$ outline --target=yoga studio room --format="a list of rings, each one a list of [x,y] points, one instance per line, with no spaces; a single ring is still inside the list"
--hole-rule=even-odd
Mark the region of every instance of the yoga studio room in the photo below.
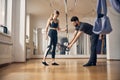
[[[0,80],[120,80],[120,0],[0,0]]]

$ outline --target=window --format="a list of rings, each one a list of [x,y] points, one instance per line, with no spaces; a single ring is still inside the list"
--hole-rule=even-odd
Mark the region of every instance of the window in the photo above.
[[[3,32],[3,26],[6,26],[6,16],[7,4],[7,0],[0,0],[0,32]]]

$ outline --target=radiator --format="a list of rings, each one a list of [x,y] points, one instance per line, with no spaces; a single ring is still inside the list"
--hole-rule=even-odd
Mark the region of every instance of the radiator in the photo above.
[[[11,63],[12,61],[12,41],[11,36],[6,35],[8,34],[0,33],[0,64]]]

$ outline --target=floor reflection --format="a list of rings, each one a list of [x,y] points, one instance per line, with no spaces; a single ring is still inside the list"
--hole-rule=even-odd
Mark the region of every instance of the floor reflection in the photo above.
[[[119,72],[120,65],[120,61],[110,61],[102,60],[98,60],[97,66],[87,67],[83,67],[82,65],[88,60],[84,59],[58,59],[57,62],[61,65],[57,66],[52,66],[50,60],[48,61],[50,66],[44,66],[41,64],[41,60],[30,60],[26,63],[12,64],[6,67],[0,69],[0,80],[31,80],[120,80],[120,75],[119,77],[120,71]]]

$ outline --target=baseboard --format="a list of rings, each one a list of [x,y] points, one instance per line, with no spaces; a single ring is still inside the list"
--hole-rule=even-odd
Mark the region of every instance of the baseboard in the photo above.
[[[0,64],[0,68],[2,68],[10,65],[12,63],[7,63],[3,64]]]
[[[107,61],[120,61],[120,59],[107,59]]]
[[[56,59],[89,59],[90,55],[56,55]],[[33,55],[32,58],[35,59],[39,59],[43,58],[43,55]],[[106,59],[106,55],[98,55],[98,59]],[[47,58],[51,58],[51,55],[48,55]]]

